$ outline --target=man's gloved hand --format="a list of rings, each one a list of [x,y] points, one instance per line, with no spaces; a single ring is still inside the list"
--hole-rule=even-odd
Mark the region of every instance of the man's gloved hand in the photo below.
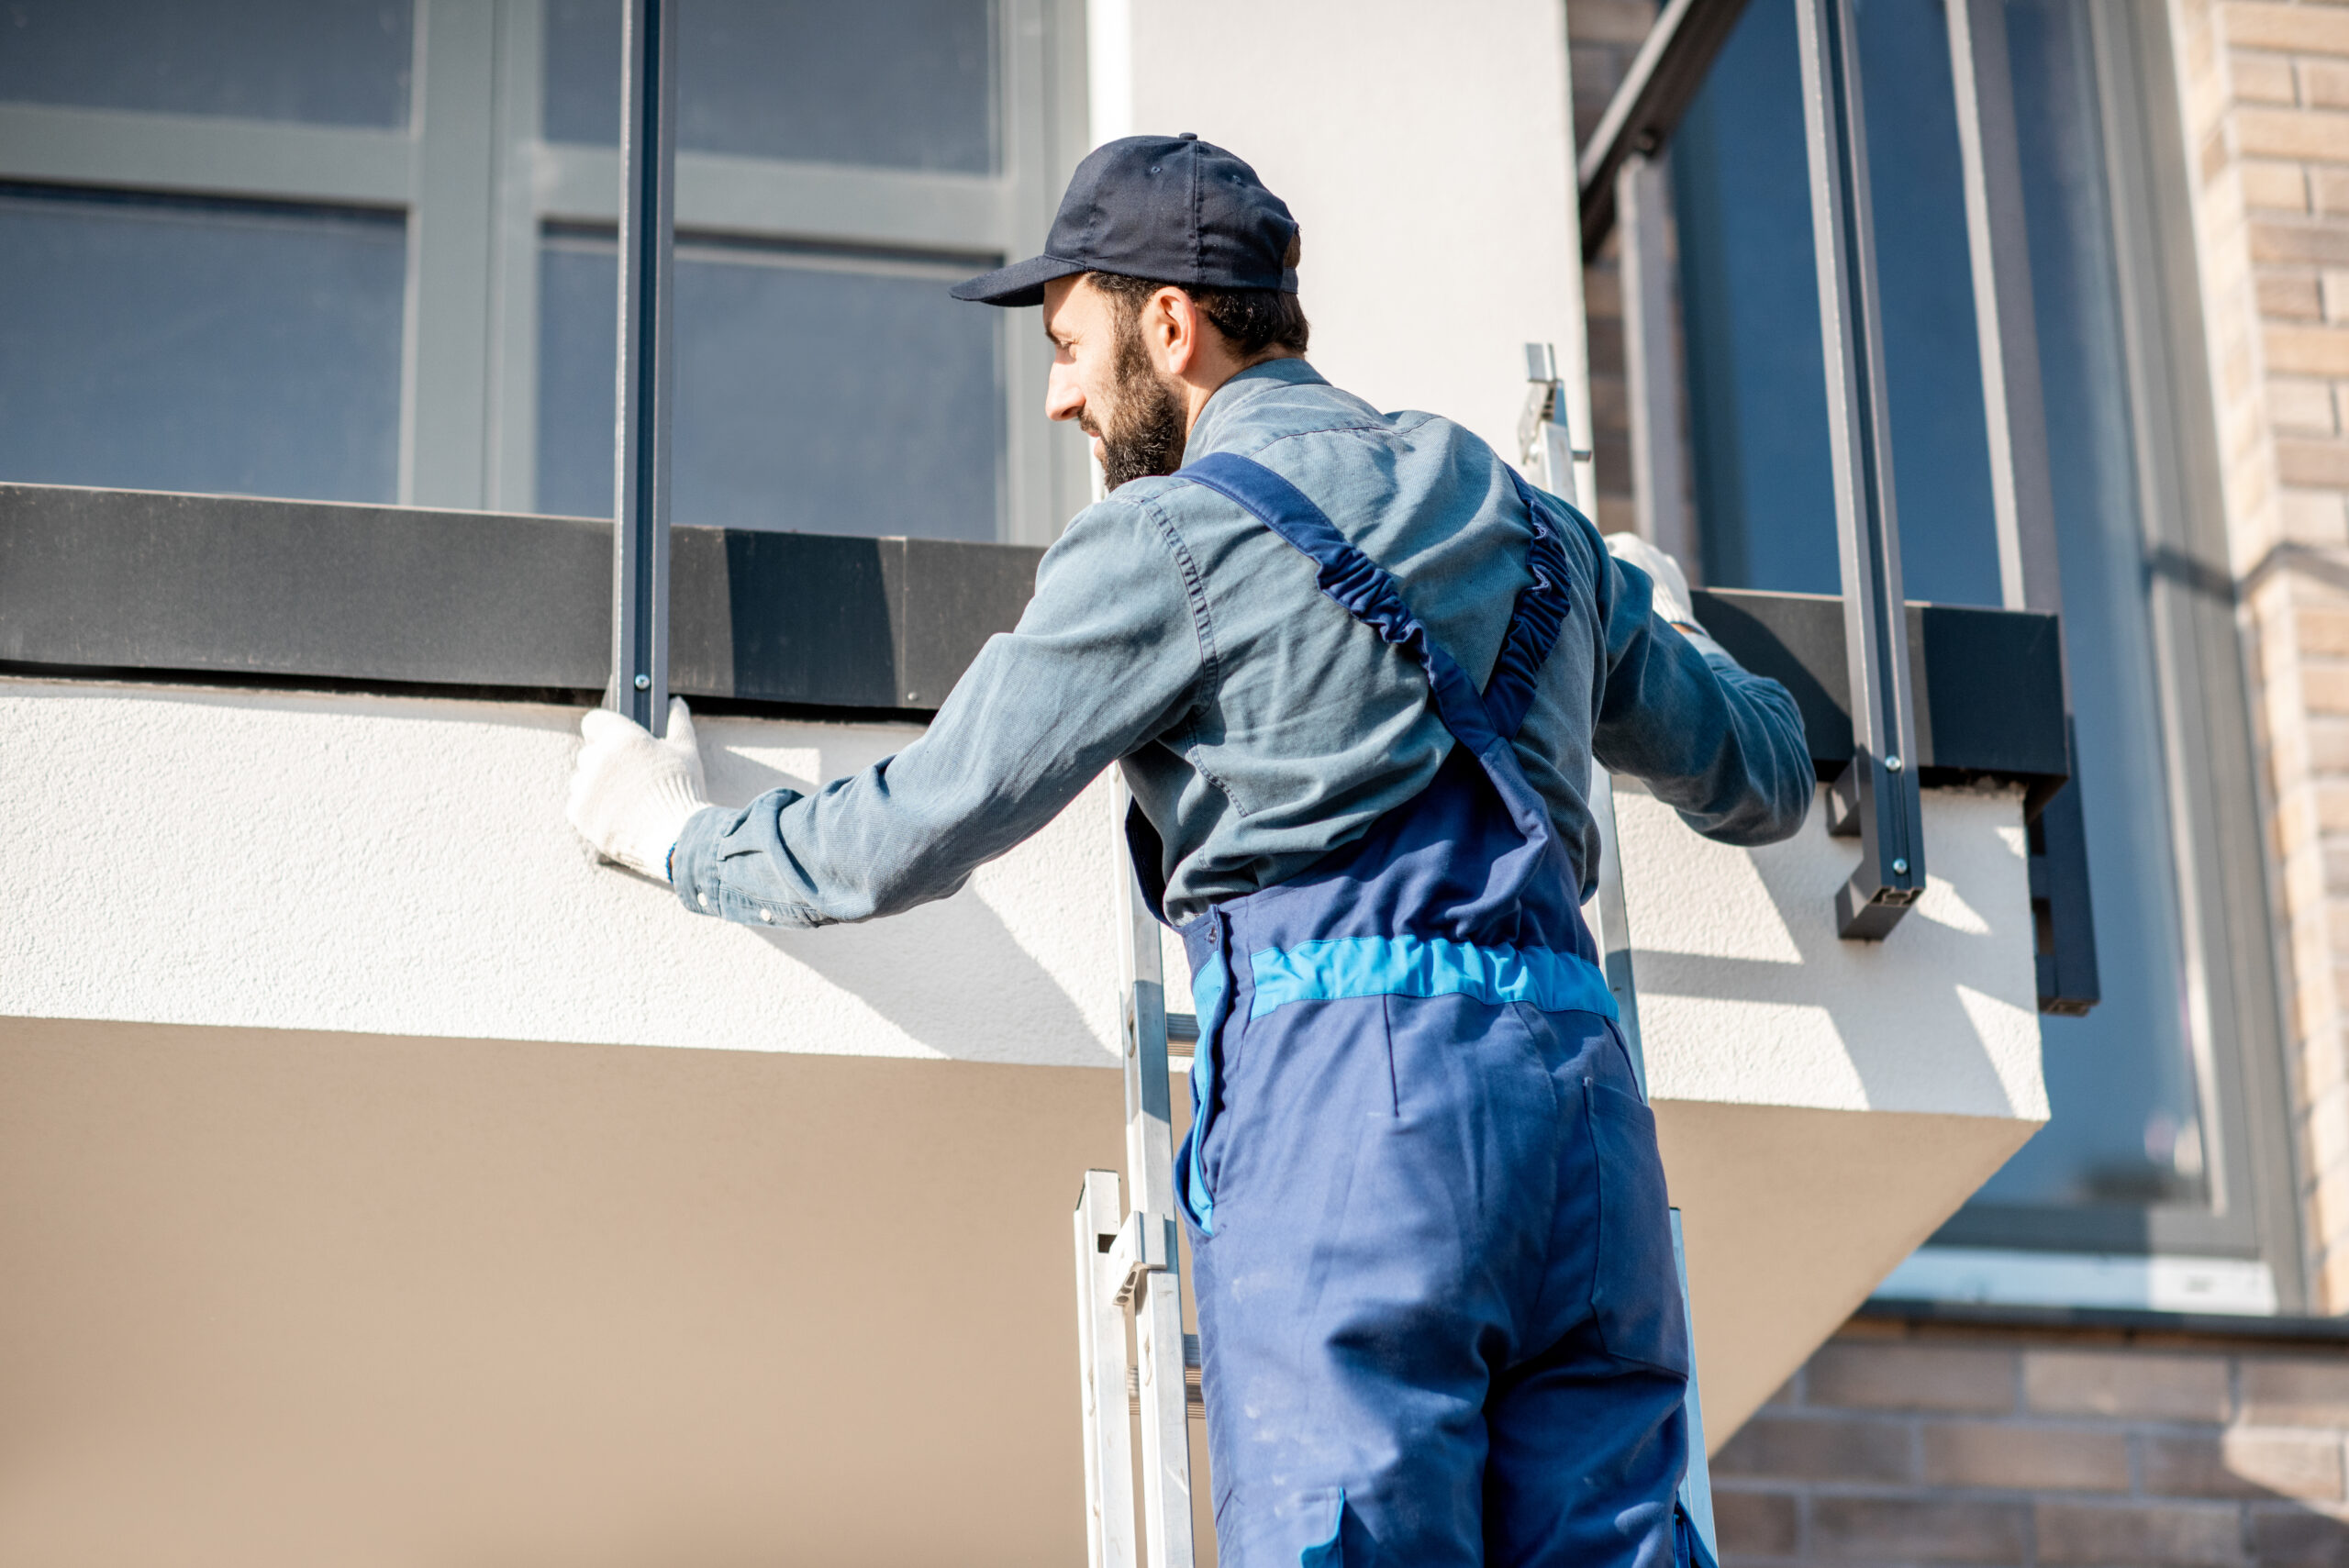
[[[668,881],[668,856],[688,819],[710,803],[706,799],[704,772],[687,705],[673,697],[665,738],[657,738],[625,716],[603,707],[590,711],[581,723],[584,739],[565,809],[570,823],[604,857],[655,880]]]
[[[1607,549],[1619,561],[1639,568],[1653,582],[1653,606],[1656,615],[1673,625],[1703,631],[1693,614],[1688,585],[1683,569],[1673,556],[1634,533],[1627,531],[1605,535]]]

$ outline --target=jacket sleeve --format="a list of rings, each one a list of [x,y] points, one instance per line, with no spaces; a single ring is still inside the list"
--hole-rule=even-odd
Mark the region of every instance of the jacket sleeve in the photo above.
[[[1614,559],[1589,523],[1577,529],[1594,556],[1605,675],[1597,697],[1593,753],[1608,769],[1641,779],[1695,830],[1708,838],[1746,847],[1789,839],[1799,829],[1813,798],[1816,780],[1798,709],[1781,684],[1749,673],[1708,636],[1685,634],[1653,613],[1653,584],[1645,572]]]
[[[1039,830],[1110,762],[1172,726],[1191,705],[1206,667],[1198,627],[1176,555],[1154,517],[1133,506],[1105,501],[1083,512],[1040,564],[1036,592],[1015,630],[990,638],[923,735],[895,755],[809,794],[778,788],[739,808],[707,808],[689,821],[671,856],[671,878],[687,908],[743,922],[806,928],[888,915],[957,892],[974,870]]]

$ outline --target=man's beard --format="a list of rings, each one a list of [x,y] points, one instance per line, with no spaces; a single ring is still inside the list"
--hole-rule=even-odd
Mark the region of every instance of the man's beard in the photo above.
[[[1120,335],[1115,373],[1116,396],[1105,423],[1084,420],[1081,426],[1103,443],[1102,462],[1107,487],[1113,491],[1135,478],[1173,473],[1181,466],[1187,442],[1187,410],[1178,383],[1155,372],[1149,361],[1137,323],[1127,323]]]

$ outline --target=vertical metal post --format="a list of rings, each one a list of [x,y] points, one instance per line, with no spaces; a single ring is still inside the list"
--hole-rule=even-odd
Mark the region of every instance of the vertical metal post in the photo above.
[[[1831,831],[1861,838],[1862,863],[1835,899],[1839,932],[1851,940],[1879,940],[1887,935],[1926,885],[1920,805],[1915,765],[1915,721],[1901,579],[1854,0],[1797,0],[1809,165],[1855,756],[1831,790]]]
[[[1946,7],[1998,551],[2002,601],[2007,609],[2061,610],[2060,577],[2017,132],[2002,0],[1953,0]]]
[[[667,708],[669,526],[671,475],[670,415],[674,380],[671,315],[674,228],[675,0],[626,0],[622,58],[621,195],[618,241],[618,343],[616,428],[618,506],[614,552],[614,660],[607,704],[658,734],[664,733]]]
[[[1682,480],[1687,440],[1682,419],[1681,368],[1672,322],[1675,284],[1666,235],[1668,181],[1664,166],[1645,153],[1627,158],[1618,174],[1616,205],[1620,239],[1618,260],[1621,290],[1633,491],[1640,535],[1675,558],[1694,577],[1701,573],[1693,516]]]
[[[2059,552],[2031,276],[2028,234],[2003,0],[1951,0],[1946,6],[2003,600],[2006,608],[2059,613],[2062,607]],[[2100,996],[2076,748],[2069,744],[2075,779],[2033,806],[2032,898],[2040,937],[2038,998],[2043,1012],[2084,1014]],[[2071,712],[2067,657],[2063,659],[2065,713]]]

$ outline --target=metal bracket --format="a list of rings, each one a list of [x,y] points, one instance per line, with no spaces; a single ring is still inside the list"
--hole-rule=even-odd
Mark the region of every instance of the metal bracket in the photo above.
[[[1175,1240],[1173,1220],[1164,1217],[1152,1217],[1139,1211],[1128,1214],[1108,1252],[1114,1301],[1122,1307],[1135,1301],[1145,1274],[1169,1273],[1174,1267]]]

